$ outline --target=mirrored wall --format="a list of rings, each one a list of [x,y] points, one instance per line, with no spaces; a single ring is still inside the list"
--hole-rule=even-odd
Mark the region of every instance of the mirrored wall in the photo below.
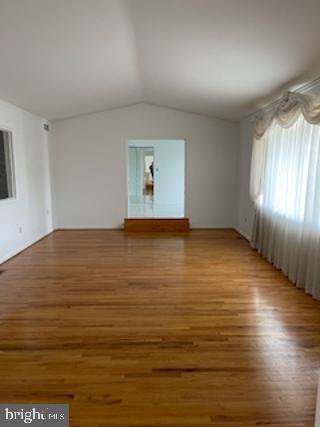
[[[129,140],[127,149],[128,169],[128,218],[182,218],[185,214],[184,210],[185,198],[185,140]]]

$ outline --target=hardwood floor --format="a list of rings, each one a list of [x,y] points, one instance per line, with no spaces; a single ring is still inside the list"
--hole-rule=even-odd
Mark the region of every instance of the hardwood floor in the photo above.
[[[70,403],[71,426],[96,426],[247,427],[312,427],[314,420],[317,377],[320,365],[320,303],[296,288],[259,256],[232,230],[203,231],[183,235],[162,233],[156,234],[124,233],[120,231],[58,231],[0,267],[6,271],[0,275],[0,402]]]
[[[188,218],[125,218],[124,223],[124,231],[129,232],[143,232],[157,231],[164,232],[185,232],[189,231],[190,227]]]

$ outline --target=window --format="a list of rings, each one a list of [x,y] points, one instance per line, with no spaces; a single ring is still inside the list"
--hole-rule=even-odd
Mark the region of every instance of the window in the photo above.
[[[12,133],[4,130],[0,130],[0,200],[7,199],[11,198],[15,196],[14,175],[13,159],[12,140]]]
[[[270,116],[266,115],[257,123],[253,145],[251,175],[250,180],[250,192],[255,205],[254,218],[251,241],[253,247],[277,268],[281,269],[288,278],[316,298],[320,299],[320,139],[320,110],[315,106],[320,104],[320,99],[294,94],[285,97],[277,106]]]
[[[261,198],[261,203],[267,211],[272,212],[293,221],[301,223],[309,219],[319,224],[319,218],[314,218],[315,211],[311,217],[306,214],[311,199],[312,203],[318,190],[317,186],[319,182],[319,174],[318,169],[319,165],[320,145],[320,126],[311,124],[305,121],[302,114],[294,125],[287,129],[282,127],[275,123],[270,127],[267,136],[267,142],[264,185],[262,189]]]

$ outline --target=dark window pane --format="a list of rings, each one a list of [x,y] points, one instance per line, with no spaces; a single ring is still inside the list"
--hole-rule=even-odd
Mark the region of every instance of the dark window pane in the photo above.
[[[7,171],[6,156],[5,145],[4,136],[4,132],[0,130],[0,199],[5,199],[9,197],[8,175]]]

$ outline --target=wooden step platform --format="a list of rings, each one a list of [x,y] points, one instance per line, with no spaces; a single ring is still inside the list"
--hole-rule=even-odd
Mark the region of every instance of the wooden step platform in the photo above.
[[[154,231],[165,232],[185,232],[189,230],[189,218],[125,218],[124,223],[124,231],[131,232],[137,232],[135,231],[144,232]]]

